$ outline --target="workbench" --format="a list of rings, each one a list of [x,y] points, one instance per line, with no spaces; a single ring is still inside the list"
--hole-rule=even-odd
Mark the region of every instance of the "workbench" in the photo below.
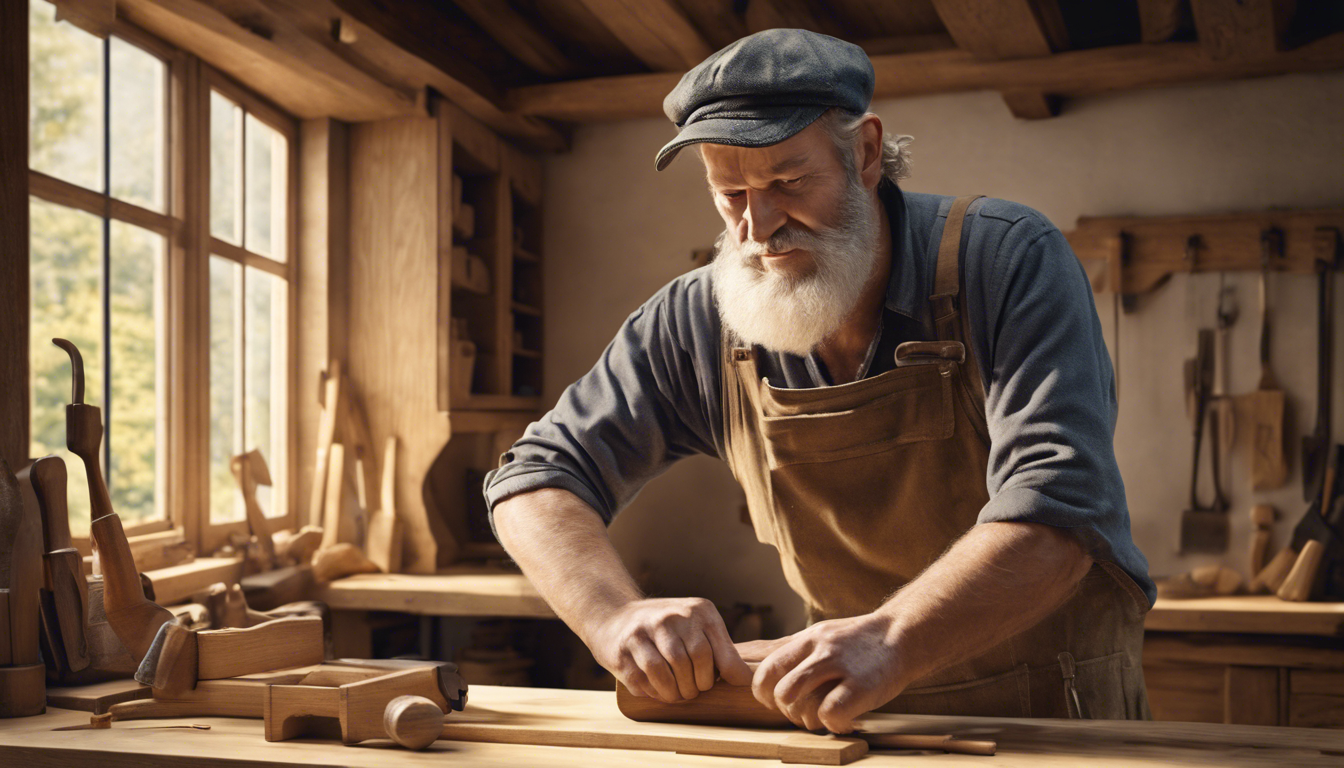
[[[1159,599],[1145,619],[1144,671],[1152,710],[1156,719],[1258,725],[1279,725],[1344,728],[1344,603],[1287,603],[1273,596],[1231,596],[1182,600]]]
[[[688,766],[779,766],[774,760],[701,756],[638,750],[515,745],[439,740],[420,753],[409,752],[381,739],[354,746],[313,739],[267,743],[260,720],[197,717],[187,719],[116,721],[109,730],[52,731],[57,727],[88,722],[88,713],[50,709],[42,716],[0,721],[0,764],[33,768],[52,765],[109,768],[120,766],[233,766],[275,764],[373,766],[453,765]],[[1284,766],[1339,765],[1344,755],[1344,733],[1328,730],[1184,723],[998,719],[884,715],[869,724],[870,730],[953,734],[959,737],[997,740],[999,753],[993,757],[933,754],[917,757],[908,752],[872,752],[850,764],[858,766],[909,766],[917,762],[981,767],[1044,766]],[[615,728],[685,729],[690,734],[698,727],[638,724],[623,719],[616,709],[614,694],[602,692],[472,686],[467,711],[448,717],[535,723],[546,721],[550,713],[600,724],[616,721]],[[166,728],[196,723],[210,725],[210,730]]]

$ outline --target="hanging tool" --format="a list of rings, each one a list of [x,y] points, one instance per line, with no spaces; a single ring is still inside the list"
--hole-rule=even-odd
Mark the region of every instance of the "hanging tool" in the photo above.
[[[1190,489],[1190,507],[1182,513],[1179,550],[1182,554],[1195,553],[1221,553],[1226,551],[1228,544],[1227,502],[1221,491],[1219,452],[1217,448],[1218,431],[1215,420],[1212,428],[1211,437],[1213,441],[1212,462],[1214,485],[1214,498],[1210,507],[1200,507],[1198,499],[1198,479],[1201,449],[1213,375],[1214,331],[1202,328],[1199,332],[1196,358],[1186,361],[1185,370],[1187,389],[1193,396],[1194,423],[1193,430],[1193,453]]]
[[[1232,444],[1235,433],[1234,407],[1228,395],[1229,359],[1228,338],[1230,329],[1239,318],[1239,308],[1236,302],[1235,287],[1226,283],[1226,273],[1221,271],[1213,363],[1213,379],[1211,384],[1210,405],[1212,416],[1211,434],[1214,459],[1220,459],[1219,454],[1227,454]],[[1220,484],[1222,477],[1215,473],[1215,482]]]
[[[1318,504],[1308,511],[1294,533],[1296,538],[1299,529],[1305,536],[1299,554],[1277,592],[1282,600],[1298,602],[1326,597],[1326,585],[1322,577],[1328,573],[1334,564],[1344,561],[1344,540],[1339,535],[1344,519],[1344,505],[1341,498],[1344,493],[1344,452],[1338,444],[1331,448],[1324,478],[1324,490]]]
[[[1281,592],[1309,542],[1314,540],[1330,544],[1335,537],[1328,525],[1327,517],[1330,513],[1333,501],[1342,491],[1338,468],[1340,450],[1335,446],[1328,458],[1322,482],[1322,494],[1315,499],[1294,528],[1289,544],[1275,556],[1253,580],[1250,586],[1253,593],[1266,588],[1272,592]],[[1295,581],[1300,585],[1302,578],[1300,571]]]
[[[137,663],[144,658],[160,628],[174,619],[174,615],[146,598],[120,519],[114,512],[100,466],[99,455],[103,432],[100,408],[83,403],[84,385],[82,357],[75,345],[64,339],[53,339],[53,344],[70,354],[72,369],[72,402],[66,406],[67,448],[84,462],[88,479],[91,508],[90,534],[100,562],[103,578],[103,608],[107,622]]]
[[[1270,312],[1268,306],[1267,278],[1272,264],[1283,258],[1283,231],[1273,227],[1261,233],[1262,254],[1259,284],[1261,318],[1260,347],[1259,351],[1261,375],[1257,390],[1246,396],[1251,426],[1251,438],[1247,443],[1251,449],[1250,464],[1253,489],[1259,491],[1281,488],[1288,480],[1288,468],[1284,448],[1285,397],[1270,366]]]
[[[1303,471],[1304,499],[1310,501],[1320,496],[1324,478],[1327,455],[1331,442],[1331,385],[1332,371],[1334,271],[1338,264],[1340,245],[1339,231],[1332,228],[1320,228],[1315,234],[1314,243],[1318,281],[1318,384],[1316,425],[1313,434],[1303,438]]]

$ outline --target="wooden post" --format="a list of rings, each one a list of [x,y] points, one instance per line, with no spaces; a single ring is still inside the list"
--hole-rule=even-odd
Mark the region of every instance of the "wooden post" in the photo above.
[[[29,248],[28,155],[28,4],[21,2],[0,3],[0,329],[0,433],[0,454],[13,468],[21,468],[26,462],[29,450]]]

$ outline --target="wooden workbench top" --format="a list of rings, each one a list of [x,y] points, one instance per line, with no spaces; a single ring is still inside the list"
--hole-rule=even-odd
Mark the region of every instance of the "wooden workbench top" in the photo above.
[[[1344,603],[1299,603],[1283,601],[1272,595],[1254,596],[1244,595],[1178,600],[1159,598],[1146,618],[1145,628],[1150,631],[1243,633],[1289,635],[1344,636]]]
[[[75,766],[227,766],[267,764],[378,766],[431,765],[479,766],[512,765],[627,766],[768,766],[780,763],[742,758],[719,758],[646,751],[491,744],[440,740],[424,752],[412,753],[393,746],[390,741],[371,741],[353,747],[312,739],[265,743],[261,720],[201,717],[177,720],[117,721],[110,730],[52,731],[55,727],[88,722],[88,713],[51,709],[43,716],[0,721],[0,764],[32,767],[52,765]],[[1339,765],[1344,752],[1344,732],[1312,729],[1182,723],[992,719],[882,715],[865,722],[869,730],[939,733],[998,740],[999,750],[995,758],[932,754],[925,759],[943,764],[969,766],[1102,766],[1224,766]],[[643,727],[624,720],[616,709],[614,694],[601,692],[472,686],[468,710],[476,721],[496,718],[502,723],[542,724],[552,712],[568,720],[583,716],[597,723],[619,720],[618,728]],[[851,764],[862,766],[911,766],[909,753],[873,752]],[[209,724],[209,731],[163,728],[192,723]],[[695,726],[660,726],[694,732]]]
[[[502,569],[478,566],[454,566],[432,575],[398,574],[362,574],[341,579],[318,587],[312,598],[324,602],[336,610],[393,611],[432,616],[483,616],[537,618],[556,618],[554,613],[523,574]]]

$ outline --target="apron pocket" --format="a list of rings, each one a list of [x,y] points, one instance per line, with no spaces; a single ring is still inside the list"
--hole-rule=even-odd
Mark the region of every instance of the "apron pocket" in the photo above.
[[[952,684],[907,690],[877,710],[886,713],[988,717],[1009,717],[1022,718],[1031,716],[1029,672],[1025,664],[1006,673]]]
[[[837,461],[880,452],[896,446],[925,441],[946,439],[953,436],[955,424],[952,387],[956,371],[955,366],[947,366],[942,371],[932,368],[900,382],[901,386],[854,408],[842,411],[761,417],[760,422],[770,468],[775,469],[792,464]]]
[[[1134,695],[1132,691],[1142,689],[1141,671],[1134,671],[1125,651],[1072,663],[1072,680],[1068,678],[1064,662],[1032,668],[1030,676],[1031,707],[1035,717],[1070,719],[1082,718],[1089,719],[1141,719],[1139,696]]]

